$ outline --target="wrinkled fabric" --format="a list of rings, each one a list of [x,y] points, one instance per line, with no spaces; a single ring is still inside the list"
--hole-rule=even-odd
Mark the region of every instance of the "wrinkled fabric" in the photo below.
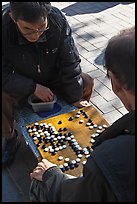
[[[9,93],[14,93],[20,95],[26,95],[31,94],[35,91],[36,83],[49,87],[53,92],[57,90],[62,93],[65,93],[65,100],[70,103],[73,103],[80,100],[82,97],[82,89],[83,87],[81,75],[80,59],[71,34],[71,29],[67,22],[65,17],[57,8],[53,7],[51,12],[48,17],[48,21],[49,29],[42,34],[37,42],[33,43],[30,42],[25,39],[18,30],[15,23],[11,19],[9,16],[9,8],[7,8],[7,12],[3,11],[2,24],[2,90]]]
[[[44,173],[42,182],[38,181],[34,178],[30,188],[30,197],[31,201],[38,202],[135,202],[135,131],[134,127],[135,121],[135,111],[127,114],[121,118],[120,122],[120,126],[117,125],[117,136],[113,133],[113,137],[109,137],[100,144],[96,146],[91,154],[91,157],[87,159],[87,163],[83,166],[83,176],[76,178],[72,178],[68,175],[63,173],[58,167],[54,167],[50,168]],[[106,129],[107,133],[111,136],[115,124]],[[131,127],[127,131],[126,127]]]

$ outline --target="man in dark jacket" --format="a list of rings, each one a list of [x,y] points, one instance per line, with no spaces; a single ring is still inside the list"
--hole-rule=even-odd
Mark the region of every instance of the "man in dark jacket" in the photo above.
[[[51,6],[50,2],[10,2],[9,6],[3,10],[2,21],[2,135],[4,139],[3,145],[2,160],[3,166],[9,165],[13,159],[19,144],[17,137],[17,132],[14,127],[14,119],[13,115],[14,111],[14,105],[18,103],[23,98],[31,94],[33,94],[43,101],[53,101],[53,94],[59,94],[69,103],[77,107],[87,106],[93,90],[93,80],[89,75],[82,73],[80,65],[80,58],[71,35],[71,29],[64,15],[56,8]]]
[[[83,175],[77,178],[71,176],[62,172],[59,167],[44,159],[40,162],[30,175],[32,180],[30,191],[30,200],[36,202],[135,202],[135,29],[128,29],[113,37],[109,42],[105,52],[105,66],[107,70],[107,75],[111,80],[113,92],[120,98],[126,108],[129,112],[115,122],[108,128],[102,132],[94,144],[93,150],[84,167],[83,168]]]

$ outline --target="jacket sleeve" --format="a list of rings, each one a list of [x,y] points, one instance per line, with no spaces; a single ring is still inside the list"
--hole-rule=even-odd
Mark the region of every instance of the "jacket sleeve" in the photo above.
[[[81,60],[79,56],[79,54],[74,42],[74,40],[72,36],[71,29],[65,17],[63,17],[64,21],[64,25],[62,30],[60,47],[59,50],[59,65],[61,69],[61,77],[62,87],[65,93],[65,99],[70,103],[72,103],[78,101],[82,98],[82,89],[83,85],[82,85],[81,70],[80,64]]]
[[[33,93],[35,91],[36,85],[32,79],[25,77],[15,72],[13,67],[10,64],[6,58],[6,56],[3,50],[2,63],[2,91],[10,93],[14,93],[20,95],[27,95]]]
[[[91,158],[87,163],[84,168],[83,175],[80,177],[71,177],[70,175],[62,173],[62,171],[57,167],[53,167],[49,169],[44,173],[43,177],[43,181],[41,182],[34,179],[30,189],[30,197],[31,201],[38,202],[93,202],[112,201],[116,201],[115,197],[109,185],[100,171]]]

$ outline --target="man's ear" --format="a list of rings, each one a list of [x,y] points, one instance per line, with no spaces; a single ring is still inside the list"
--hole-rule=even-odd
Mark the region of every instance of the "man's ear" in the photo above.
[[[9,15],[14,22],[15,24],[16,22],[11,12],[9,12]]]
[[[110,71],[108,71],[108,74],[111,79],[112,89],[115,94],[119,93],[122,89],[122,86],[119,81],[114,74]]]

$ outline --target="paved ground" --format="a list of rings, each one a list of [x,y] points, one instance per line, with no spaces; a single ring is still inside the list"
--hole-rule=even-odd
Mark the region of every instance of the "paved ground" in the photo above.
[[[105,77],[106,73],[102,66],[102,62],[104,49],[108,41],[113,35],[117,34],[120,30],[131,27],[135,25],[135,2],[52,2],[52,5],[60,8],[65,15],[69,23],[72,28],[73,36],[82,60],[81,65],[83,71],[90,74],[95,80],[95,87],[93,95],[91,99],[91,103],[97,108],[107,121],[111,124],[120,117],[127,112],[122,104],[117,97],[113,94],[111,90],[110,81]],[[21,147],[12,166],[8,169],[2,170],[2,202],[25,202],[29,201],[28,193],[30,181],[29,177],[29,173],[37,163],[36,159],[31,151],[23,140]]]

